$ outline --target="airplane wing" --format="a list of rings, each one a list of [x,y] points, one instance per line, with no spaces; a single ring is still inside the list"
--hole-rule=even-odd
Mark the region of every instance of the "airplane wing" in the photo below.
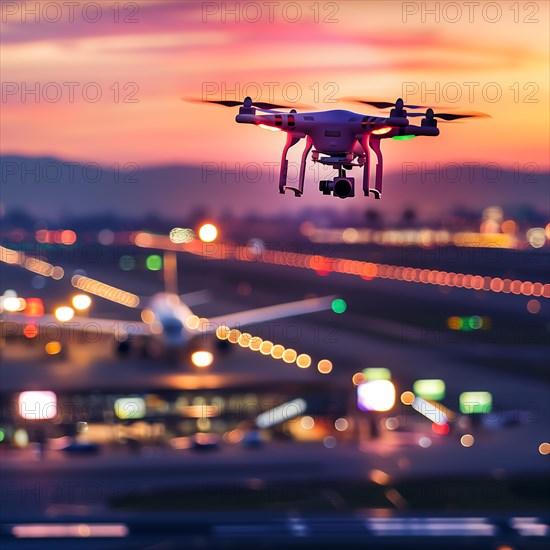
[[[335,296],[328,296],[324,297],[308,299],[294,302],[276,305],[213,317],[208,319],[208,323],[199,329],[204,333],[215,332],[219,326],[225,326],[232,328],[284,318],[312,313],[331,309],[332,303],[337,297]]]
[[[69,321],[65,322],[61,322],[54,315],[44,315],[38,318],[26,316],[22,314],[4,314],[0,318],[0,323],[2,323],[2,335],[6,336],[13,332],[9,325],[15,328],[22,327],[30,324],[35,325],[40,329],[46,329],[49,327],[59,327],[63,329],[85,334],[110,334],[118,338],[128,336],[147,336],[151,334],[150,325],[140,321],[129,321],[113,319],[82,317],[75,317]]]

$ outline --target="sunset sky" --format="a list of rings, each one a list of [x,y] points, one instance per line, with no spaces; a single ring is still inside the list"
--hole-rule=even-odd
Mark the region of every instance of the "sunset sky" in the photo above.
[[[316,110],[344,108],[375,115],[377,110],[341,101],[348,96],[391,101],[400,96],[411,102],[485,112],[493,118],[440,125],[441,137],[385,145],[386,161],[390,169],[402,161],[422,159],[429,163],[456,161],[498,162],[503,167],[534,162],[543,170],[549,166],[549,75],[548,70],[549,2],[499,2],[501,12],[482,1],[469,8],[467,3],[438,2],[439,13],[422,13],[422,6],[433,9],[437,3],[389,1],[299,2],[301,15],[293,2],[239,2],[240,22],[218,2],[100,2],[102,13],[91,7],[76,6],[73,13],[60,1],[60,21],[54,7],[36,16],[27,12],[36,2],[2,2],[2,154],[51,155],[64,159],[156,165],[168,163],[200,164],[211,160],[232,163],[279,161],[284,136],[234,123],[235,109],[183,102],[182,97],[200,98],[210,89],[209,99],[240,99],[247,90],[259,100],[292,101],[300,94],[299,102]],[[83,98],[84,87],[92,98],[99,88],[103,96],[96,103]],[[39,85],[39,99],[22,91]],[[439,95],[422,93],[439,88]],[[118,3],[119,14],[109,8]]]

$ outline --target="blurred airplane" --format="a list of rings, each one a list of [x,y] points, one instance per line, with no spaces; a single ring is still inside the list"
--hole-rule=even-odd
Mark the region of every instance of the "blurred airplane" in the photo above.
[[[35,325],[38,330],[56,325],[73,333],[112,335],[121,354],[128,354],[134,346],[151,355],[157,356],[163,352],[171,354],[175,352],[204,352],[201,362],[212,363],[213,355],[205,349],[208,339],[204,337],[215,333],[221,327],[233,328],[332,309],[331,308],[336,296],[313,298],[222,315],[207,319],[198,317],[192,313],[191,307],[208,301],[211,297],[210,292],[205,290],[181,295],[177,293],[175,256],[167,256],[165,260],[164,278],[165,290],[145,300],[147,306],[141,310],[142,321],[134,321],[87,317],[75,317],[72,308],[59,308],[66,311],[57,310],[55,315],[45,314],[37,318],[20,313],[10,313],[0,320],[3,324],[10,322],[12,329],[2,331],[4,335],[15,334],[15,326],[22,330],[29,324]],[[130,294],[99,281],[78,275],[73,278],[73,285],[82,290],[89,288],[89,292],[117,303],[126,303],[115,298],[119,293]],[[139,346],[138,341],[144,341],[145,345]],[[142,301],[134,295],[138,304]],[[109,291],[99,292],[104,287]]]

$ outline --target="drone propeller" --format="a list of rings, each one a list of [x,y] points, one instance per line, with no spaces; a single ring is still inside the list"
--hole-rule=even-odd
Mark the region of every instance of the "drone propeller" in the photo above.
[[[446,121],[452,121],[465,118],[490,118],[490,116],[484,113],[453,113],[455,114],[447,113],[436,113],[430,108],[424,113],[408,113],[406,117],[418,117],[425,116],[426,119],[430,120],[436,118]]]
[[[372,101],[353,98],[349,98],[346,100],[355,102],[372,106],[378,109],[395,108],[401,111],[403,108],[410,109],[415,109],[426,108],[426,106],[414,105],[405,105],[400,97],[396,102]]]
[[[185,101],[197,103],[210,103],[217,104],[229,107],[242,106],[249,108],[254,108],[259,110],[271,112],[272,109],[280,108],[287,109],[296,108],[296,106],[289,106],[265,102],[253,102],[250,97],[246,97],[244,101],[224,100],[205,100],[189,98],[181,98]]]

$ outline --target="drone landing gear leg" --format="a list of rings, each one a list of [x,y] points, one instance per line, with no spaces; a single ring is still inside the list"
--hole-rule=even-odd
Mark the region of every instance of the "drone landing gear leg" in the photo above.
[[[284,147],[282,155],[280,175],[279,184],[279,190],[280,194],[285,194],[287,176],[288,170],[288,161],[286,157],[289,149],[293,146],[300,141],[301,138],[296,137],[289,133],[287,136],[287,140]],[[291,189],[295,192],[296,196],[300,196],[302,194],[295,189]]]
[[[375,153],[377,158],[377,162],[375,180],[375,189],[370,189],[374,194],[376,199],[380,199],[382,192],[383,170],[383,159],[380,146],[382,140],[378,139],[374,139],[369,142],[370,147]]]
[[[306,165],[307,157],[313,146],[313,141],[308,134],[306,141],[306,145],[304,150],[302,154],[300,168],[299,180],[299,184],[297,189],[293,187],[285,186],[285,189],[290,189],[294,191],[296,196],[301,196],[303,193]]]
[[[365,155],[365,162],[363,168],[363,186],[362,184],[364,194],[367,198],[369,195],[370,164],[370,149],[369,144],[370,138],[370,134],[366,134],[362,136],[361,142]]]

